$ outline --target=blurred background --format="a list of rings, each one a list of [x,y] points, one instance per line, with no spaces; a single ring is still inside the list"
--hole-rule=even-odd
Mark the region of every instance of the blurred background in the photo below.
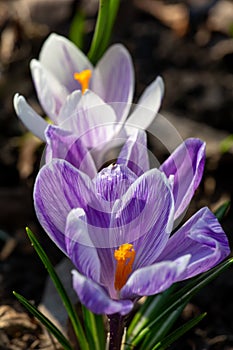
[[[173,125],[178,131],[183,139],[189,137],[199,137],[207,142],[207,161],[204,178],[187,213],[187,217],[202,206],[207,205],[213,210],[226,201],[231,200],[233,191],[233,14],[233,0],[191,0],[187,1],[137,0],[122,0],[110,43],[120,42],[126,46],[132,55],[136,77],[135,102],[145,87],[159,74],[163,77],[166,89],[161,112]],[[29,226],[40,240],[54,264],[60,262],[61,254],[47,237],[37,222],[33,209],[32,196],[33,183],[39,168],[40,157],[43,147],[39,140],[30,134],[16,117],[12,103],[13,95],[18,92],[26,97],[28,101],[38,113],[43,114],[37,99],[30,75],[29,63],[32,58],[37,58],[43,41],[52,31],[70,38],[87,53],[92,37],[98,9],[98,1],[56,0],[0,0],[0,350],[35,349],[55,349],[41,329],[24,311],[18,304],[12,294],[13,289],[39,304],[46,277],[46,273],[29,243],[25,233],[25,226]],[[233,290],[233,271],[229,270],[202,291],[183,312],[182,318],[186,320],[200,312],[207,311],[208,315],[205,320],[171,349],[198,350],[233,350],[232,296]],[[233,212],[231,206],[222,224],[232,244]],[[161,154],[157,157],[164,158],[167,154]]]

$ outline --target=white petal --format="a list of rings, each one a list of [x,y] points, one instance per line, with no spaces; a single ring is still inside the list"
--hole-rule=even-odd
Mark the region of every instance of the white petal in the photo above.
[[[119,130],[121,126],[120,124],[116,123],[116,116],[112,108],[108,104],[104,103],[102,99],[93,92],[89,90],[87,90],[80,100],[76,108],[70,117],[65,120],[60,126],[65,129],[75,133],[78,137],[82,137],[82,142],[84,142],[85,146],[89,148],[94,148],[105,145]]]
[[[115,111],[117,116],[117,120],[120,121],[124,120],[127,116],[131,106],[134,90],[134,70],[131,57],[127,49],[122,44],[117,44],[110,47],[106,52],[98,63],[93,73],[93,78],[91,82],[90,88],[102,98],[106,102],[110,104]]]
[[[63,122],[72,115],[77,108],[80,101],[82,97],[82,92],[79,90],[75,90],[74,92],[67,96],[66,100],[61,109],[58,117],[58,124],[60,124]]]
[[[59,81],[62,84],[71,92],[76,89],[77,83],[72,75],[76,72],[79,72],[88,69],[93,70],[93,66],[85,55],[70,41],[64,37],[56,34],[51,34],[45,42],[41,50],[39,58],[40,61]]]
[[[44,133],[45,130],[48,125],[48,123],[38,114],[29,106],[24,97],[18,94],[16,94],[13,101],[14,107],[17,115],[21,120],[26,127],[36,136],[43,140],[44,141],[46,141]]]
[[[127,125],[133,126],[138,128],[147,129],[153,121],[156,116],[161,104],[162,99],[164,92],[164,85],[163,81],[161,77],[157,77],[157,79],[150,84],[143,93],[133,111],[127,121]]]
[[[36,89],[39,100],[44,110],[51,119],[56,123],[57,121],[57,117],[59,113],[60,109],[66,100],[68,94],[68,90],[62,85],[60,83],[53,74],[52,74],[37,60],[33,59],[30,64],[31,71],[33,79]]]

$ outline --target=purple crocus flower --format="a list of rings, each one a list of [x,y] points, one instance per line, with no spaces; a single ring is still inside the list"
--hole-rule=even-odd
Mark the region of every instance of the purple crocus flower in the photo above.
[[[54,159],[40,170],[35,184],[34,195],[36,213],[42,226],[56,244],[72,261],[77,269],[73,271],[73,286],[83,304],[93,312],[99,314],[127,314],[133,307],[135,300],[142,296],[153,295],[169,288],[173,283],[192,277],[213,267],[229,254],[228,241],[217,219],[208,208],[202,208],[171,236],[175,219],[183,213],[202,177],[205,155],[205,145],[200,139],[189,139],[179,146],[159,169],[150,169],[146,149],[146,137],[144,132],[139,130],[126,141],[115,163],[102,170],[92,179],[77,168],[74,159],[75,146],[70,154],[66,154],[66,159]],[[83,160],[83,152],[75,154]],[[57,156],[60,150],[56,148]]]
[[[94,68],[88,59],[74,44],[64,37],[52,33],[45,42],[40,53],[39,60],[32,59],[30,66],[39,101],[48,117],[57,125],[76,133],[79,138],[80,132],[80,124],[82,124],[81,131],[89,130],[97,125],[105,124],[124,123],[131,107],[134,90],[134,71],[131,58],[126,48],[120,44],[113,45],[106,52]],[[150,84],[139,99],[138,104],[128,119],[127,123],[141,126],[145,129],[149,125],[156,115],[160,106],[164,90],[163,80],[159,77]],[[29,130],[45,142],[44,132],[48,123],[30,107],[23,96],[16,94],[14,98],[14,106],[18,116]],[[92,108],[97,106],[99,110],[98,123],[96,125],[96,119],[93,115]],[[141,116],[143,109],[147,109],[146,118]],[[99,144],[100,139],[95,137],[95,146]],[[113,129],[112,133],[108,133],[109,139],[113,138]]]

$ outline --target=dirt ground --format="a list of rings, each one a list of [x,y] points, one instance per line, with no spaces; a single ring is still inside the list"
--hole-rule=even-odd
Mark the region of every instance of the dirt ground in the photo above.
[[[182,137],[191,136],[202,137],[214,147],[207,153],[207,162],[204,177],[187,214],[189,215],[205,204],[214,209],[225,200],[231,200],[233,192],[233,154],[231,146],[224,154],[220,146],[223,139],[233,131],[233,2],[229,0],[209,1],[177,1],[141,0],[122,1],[112,38],[112,43],[121,42],[127,47],[132,55],[136,74],[136,100],[145,87],[159,74],[164,78],[166,91],[162,106],[162,114],[171,113],[173,124],[180,132]],[[29,135],[14,113],[12,103],[12,96],[17,92],[23,94],[37,111],[42,113],[35,94],[29,71],[29,62],[33,57],[37,57],[42,43],[49,33],[54,31],[67,37],[70,24],[76,9],[81,6],[86,13],[84,50],[87,50],[95,23],[96,5],[94,0],[90,1],[88,7],[85,1],[60,0],[59,6],[53,1],[19,0],[5,1],[1,0],[0,5],[0,198],[0,350],[43,349],[58,349],[47,334],[35,320],[30,317],[14,298],[11,291],[15,290],[36,303],[40,302],[46,277],[46,273],[29,242],[25,233],[25,226],[29,226],[40,240],[54,264],[59,262],[62,255],[45,234],[37,222],[33,208],[32,197],[33,183],[39,167],[40,156],[43,147],[36,138]],[[194,314],[207,311],[207,317],[193,330],[171,348],[182,350],[233,350],[233,304],[232,300],[233,286],[233,271],[230,269],[200,292],[192,301],[185,310],[180,321],[189,319]],[[231,206],[222,223],[232,247],[233,211]]]

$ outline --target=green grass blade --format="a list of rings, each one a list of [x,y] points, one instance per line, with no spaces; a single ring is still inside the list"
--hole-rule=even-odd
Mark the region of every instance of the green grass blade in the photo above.
[[[82,306],[82,310],[84,322],[85,327],[87,336],[89,343],[91,349],[100,350],[104,349],[105,343],[105,333],[104,329],[103,316],[101,315],[97,315],[93,313],[89,310],[83,305]]]
[[[181,306],[183,303],[187,303],[191,298],[193,296],[201,289],[219,275],[230,266],[233,262],[233,258],[229,258],[229,259],[219,265],[206,273],[199,276],[195,279],[191,281],[189,287],[186,286],[172,296],[170,303],[162,312],[160,312],[159,316],[155,317],[153,321],[152,321],[133,339],[127,340],[128,348],[126,345],[126,349],[131,349],[138,344],[141,340],[143,334],[143,337],[148,334],[153,327],[165,317],[166,317],[171,313],[177,308]]]
[[[73,348],[69,342],[66,338],[54,324],[45,316],[35,307],[25,298],[21,295],[17,293],[14,291],[13,293],[15,296],[24,307],[35,317],[47,328],[49,332],[51,332],[65,350],[73,350]]]
[[[109,0],[108,20],[107,23],[107,30],[106,30],[102,40],[101,43],[99,55],[99,59],[102,56],[106,49],[109,43],[111,36],[113,28],[118,11],[120,3],[120,0]]]
[[[217,219],[221,221],[225,215],[230,206],[231,202],[229,201],[227,201],[221,205],[214,213],[217,218]]]
[[[73,18],[73,19],[70,26],[69,33],[69,39],[78,47],[82,50],[84,41],[84,31],[85,19],[85,15],[83,12],[79,11],[78,11]]]
[[[155,345],[152,349],[153,350],[164,350],[168,348],[168,347],[182,336],[187,332],[198,324],[206,315],[206,313],[204,313],[200,315],[185,323],[185,324],[178,328],[173,332],[166,337]]]
[[[214,279],[219,275],[231,265],[233,264],[233,258],[229,258],[229,259],[219,265],[208,272],[209,273],[204,275],[199,276],[204,278],[200,278],[199,282],[197,283],[189,290],[183,295],[181,296],[171,305],[153,321],[150,325],[151,327],[154,324],[168,313],[183,303],[189,301],[191,297],[192,297],[201,289]]]
[[[127,331],[127,342],[129,342],[130,343],[132,339],[140,333],[140,332],[150,321],[152,319],[158,314],[166,302],[168,298],[170,298],[171,294],[174,289],[174,285],[167,290],[163,293],[158,295],[148,297],[144,304],[141,306],[139,310],[135,315],[129,326],[128,330]]]
[[[79,319],[75,310],[67,294],[61,281],[52,265],[43,249],[30,229],[26,227],[26,231],[31,242],[38,255],[43,263],[49,274],[59,294],[68,314],[74,330],[76,336],[82,350],[89,350],[89,346],[86,337]]]
[[[141,347],[141,349],[152,349],[155,344],[159,341],[164,338],[171,329],[175,322],[181,314],[183,310],[187,303],[185,302],[180,306],[172,312],[164,319],[155,327],[151,329],[143,343]]]
[[[109,5],[109,0],[100,0],[99,2],[99,6],[98,15],[97,19],[94,33],[90,49],[88,53],[88,57],[93,64],[95,64],[101,56],[102,54],[100,51],[100,46],[103,44],[101,43],[106,33],[107,28],[108,30],[108,25]]]
[[[232,134],[228,136],[220,143],[220,151],[223,153],[229,152],[233,145],[233,134]]]

